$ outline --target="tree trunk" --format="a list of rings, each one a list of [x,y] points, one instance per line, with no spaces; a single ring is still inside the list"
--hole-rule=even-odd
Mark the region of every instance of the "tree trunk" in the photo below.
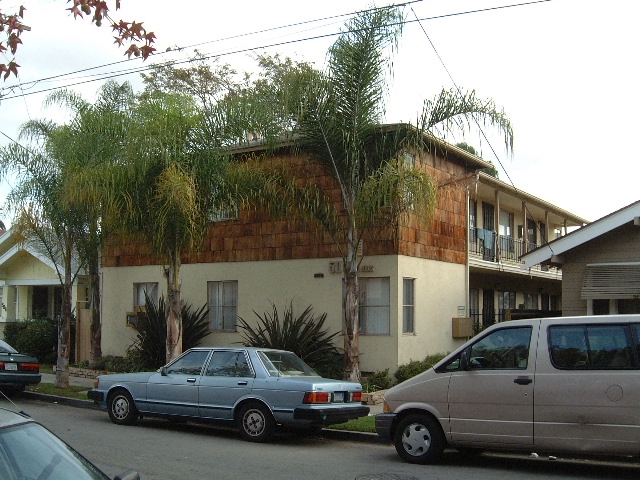
[[[167,279],[167,304],[168,308],[166,350],[166,359],[167,363],[177,357],[182,353],[182,328],[181,305],[181,283],[179,274],[180,264],[180,258],[178,252],[165,270],[165,275]]]
[[[345,316],[345,331],[344,340],[345,362],[345,377],[350,381],[361,382],[361,375],[359,367],[359,292],[357,246],[354,242],[355,232],[351,229],[348,234],[347,256],[344,262],[344,272],[343,309]]]
[[[72,318],[71,297],[71,282],[69,268],[65,273],[65,283],[62,287],[63,295],[62,294],[61,317],[59,322],[58,341],[58,355],[56,367],[56,381],[55,386],[59,388],[69,388],[69,367],[70,345],[70,326]]]
[[[102,357],[101,344],[101,324],[100,301],[100,275],[97,258],[91,264],[89,268],[90,284],[90,307],[91,313],[90,336],[90,357],[89,364],[90,368],[94,368],[96,364]]]

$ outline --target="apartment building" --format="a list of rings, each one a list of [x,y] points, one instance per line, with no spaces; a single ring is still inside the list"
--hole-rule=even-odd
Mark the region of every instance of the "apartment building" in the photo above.
[[[392,374],[399,365],[433,354],[449,352],[471,335],[464,319],[473,318],[479,326],[501,319],[501,305],[557,309],[560,302],[560,274],[552,270],[523,274],[519,255],[546,236],[524,235],[530,219],[546,233],[582,224],[584,220],[534,197],[522,194],[479,171],[491,165],[474,155],[437,139],[431,139],[432,150],[424,153],[404,152],[416,166],[434,177],[439,184],[437,212],[426,222],[412,217],[402,223],[392,236],[367,236],[362,243],[363,261],[360,268],[361,371],[372,372],[388,368]],[[243,340],[237,326],[238,316],[249,322],[275,305],[281,311],[291,302],[297,314],[311,304],[315,315],[326,313],[329,333],[342,330],[342,262],[337,248],[324,232],[290,219],[275,219],[260,211],[244,210],[212,219],[209,235],[200,253],[182,256],[182,299],[196,307],[208,305],[212,333],[204,340],[210,345],[230,345]],[[144,307],[144,292],[156,299],[167,290],[163,270],[147,244],[134,242],[128,245],[108,245],[103,254],[102,353],[122,356],[137,334],[130,324],[136,310]],[[285,162],[293,172],[318,184],[335,202],[340,202],[339,190],[334,180],[318,165],[284,145],[265,162]],[[264,154],[263,146],[257,145],[237,151],[239,162],[243,156]],[[516,235],[523,224],[522,236]]]

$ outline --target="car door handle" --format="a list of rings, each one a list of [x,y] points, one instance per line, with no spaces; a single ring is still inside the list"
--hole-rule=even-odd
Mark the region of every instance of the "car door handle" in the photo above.
[[[196,378],[195,378],[189,377],[191,378],[187,378],[187,382],[190,383],[194,383],[196,382]]]
[[[248,383],[247,381],[246,381],[238,381],[238,385],[244,386],[249,384]]]
[[[531,378],[527,377],[519,377],[514,380],[514,383],[521,385],[527,385],[532,383],[533,381]]]

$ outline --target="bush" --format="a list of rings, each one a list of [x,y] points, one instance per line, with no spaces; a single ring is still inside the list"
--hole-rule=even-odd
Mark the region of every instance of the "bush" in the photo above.
[[[4,336],[5,341],[21,353],[31,354],[37,357],[40,363],[55,363],[57,358],[57,323],[53,320],[44,318],[5,323]]]
[[[284,316],[281,321],[276,305],[271,302],[272,312],[265,312],[262,316],[253,311],[258,318],[258,326],[256,330],[242,318],[238,317],[238,326],[242,331],[245,346],[271,348],[292,351],[302,359],[322,376],[328,378],[342,378],[344,373],[344,357],[340,350],[334,346],[333,340],[343,332],[336,332],[330,335],[323,327],[326,320],[326,313],[315,319],[311,304],[298,316],[294,316],[292,301],[284,311]]]
[[[138,333],[136,341],[131,347],[128,355],[129,361],[137,370],[144,369],[156,369],[166,364],[166,328],[167,310],[164,297],[159,298],[158,306],[146,295],[145,304],[145,312],[138,313],[136,329]],[[208,317],[209,309],[205,305],[193,312],[191,305],[183,304],[181,309],[183,326],[182,346],[184,350],[198,346],[206,336],[210,334]]]
[[[398,383],[400,383],[412,377],[429,369],[443,358],[444,358],[445,354],[435,354],[426,357],[423,361],[410,361],[408,364],[400,365],[394,375]]]
[[[12,345],[18,351],[24,353],[29,353],[36,356],[40,363],[55,363],[57,359],[57,323],[50,319],[34,319],[26,322],[26,326],[19,334],[16,344]]]
[[[385,390],[389,388],[393,385],[393,381],[389,374],[389,370],[388,368],[383,371],[377,371],[366,377],[365,381],[363,383],[363,387],[366,392],[372,392],[381,390]]]

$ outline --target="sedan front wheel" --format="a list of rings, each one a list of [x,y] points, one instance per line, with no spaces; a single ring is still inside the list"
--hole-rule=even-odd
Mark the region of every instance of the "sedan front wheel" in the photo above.
[[[239,412],[238,421],[238,425],[241,436],[245,440],[253,442],[264,442],[271,436],[276,426],[274,418],[268,408],[263,404],[256,402],[252,402],[243,406]]]
[[[124,390],[117,390],[109,395],[107,403],[108,412],[111,419],[115,423],[121,425],[132,425],[137,421],[138,413],[132,398],[128,391]]]

